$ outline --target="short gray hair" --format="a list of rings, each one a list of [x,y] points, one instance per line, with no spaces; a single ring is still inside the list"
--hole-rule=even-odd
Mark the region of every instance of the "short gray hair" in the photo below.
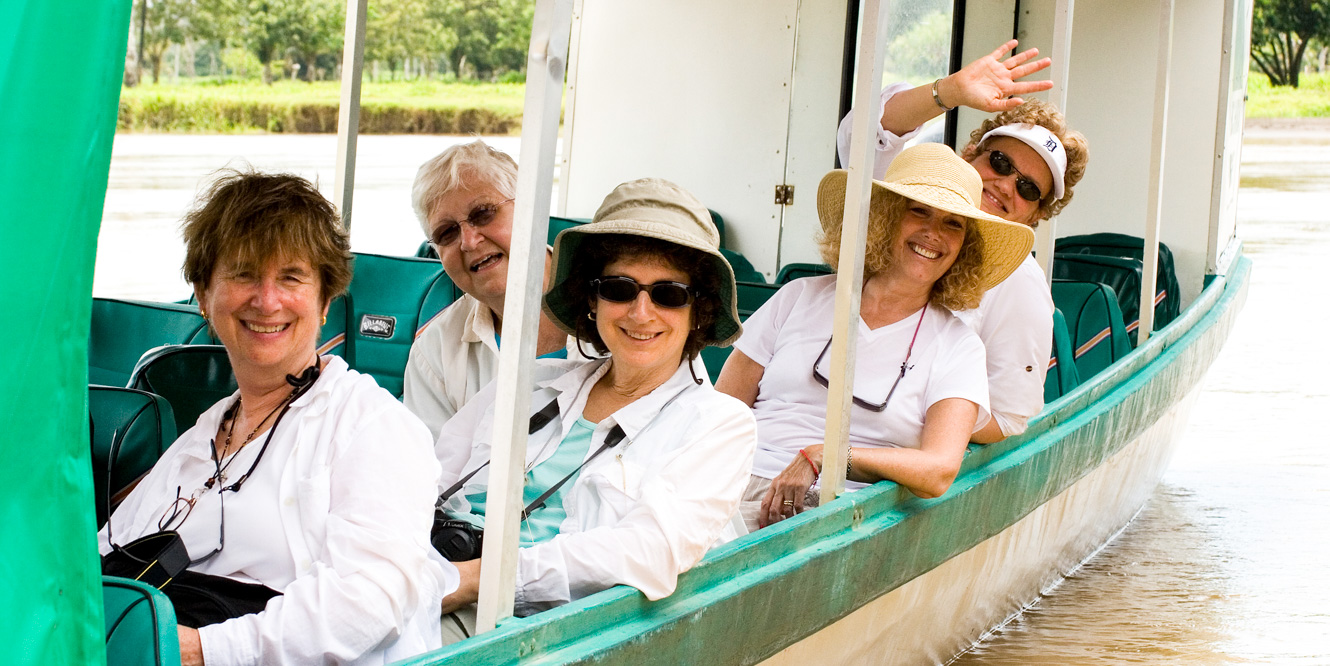
[[[430,233],[429,220],[430,211],[438,200],[455,190],[479,182],[491,185],[502,197],[515,198],[517,164],[511,156],[488,145],[482,139],[470,143],[451,146],[422,165],[418,171],[412,186],[412,206],[421,227],[428,238]]]

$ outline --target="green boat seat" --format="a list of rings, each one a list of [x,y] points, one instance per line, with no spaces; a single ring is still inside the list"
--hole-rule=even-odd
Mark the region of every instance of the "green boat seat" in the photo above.
[[[218,345],[171,345],[154,349],[145,354],[132,373],[131,388],[150,392],[165,398],[171,407],[178,430],[182,433],[193,427],[201,414],[219,401],[229,397],[238,389],[225,347]]]
[[[700,360],[704,365],[713,385],[717,380],[724,364],[733,350],[732,346],[723,347],[709,346],[704,348],[700,353]]]
[[[216,342],[196,306],[179,304],[104,298],[94,298],[91,313],[91,324],[88,348],[88,383],[111,386],[127,386],[133,369],[140,358],[147,350],[164,345]]]
[[[776,282],[783,285],[793,280],[801,278],[830,274],[834,272],[827,264],[807,263],[791,263],[781,268],[777,277]]]
[[[129,486],[150,469],[175,439],[177,434],[171,405],[163,398],[148,392],[126,388],[91,385],[88,403],[92,462],[97,522],[99,528],[104,524],[115,503],[112,498]]]
[[[432,244],[429,240],[424,240],[419,246],[414,256],[417,258],[439,260],[439,257]]]
[[[730,265],[735,275],[735,279],[740,282],[761,283],[765,283],[765,276],[760,272],[755,269],[749,260],[738,252],[722,248],[720,252]]]
[[[1136,340],[1135,330],[1139,325],[1139,296],[1141,287],[1143,243],[1141,238],[1122,234],[1103,233],[1063,238],[1057,241],[1053,277],[1058,278],[1103,283],[1115,289],[1133,345]],[[1181,295],[1171,251],[1162,242],[1159,246],[1159,262],[1156,280],[1155,315],[1155,328],[1160,329],[1177,318],[1181,308]]]
[[[1070,338],[1078,374],[1082,383],[1128,354],[1131,348],[1118,304],[1118,299],[1112,288],[1104,284],[1054,279],[1052,286],[1052,295],[1056,308],[1062,311]]]
[[[749,282],[737,282],[736,303],[739,316],[741,321],[745,320],[750,316],[779,290],[781,285]]]
[[[329,354],[340,356],[344,356],[346,347],[346,328],[347,324],[346,299],[345,294],[335,298],[330,302],[326,321],[321,328],[319,345],[317,351],[320,355]]]
[[[347,341],[344,355],[350,367],[373,377],[384,388],[400,398],[403,391],[403,376],[410,348],[422,326],[457,297],[456,290],[438,262],[424,259],[355,253],[353,278],[346,297],[346,321]]]
[[[1066,320],[1061,310],[1055,308],[1053,319],[1053,353],[1050,359],[1045,382],[1044,403],[1050,403],[1068,393],[1081,382],[1075,360],[1074,349]]]
[[[172,604],[163,593],[149,585],[125,578],[102,576],[107,660],[108,666],[178,666],[181,661],[176,619]]]

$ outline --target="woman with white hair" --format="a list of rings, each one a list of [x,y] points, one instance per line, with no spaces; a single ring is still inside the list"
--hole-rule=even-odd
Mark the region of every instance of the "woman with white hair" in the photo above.
[[[420,167],[412,189],[412,205],[425,235],[434,248],[447,275],[466,294],[431,320],[413,344],[404,376],[404,403],[437,437],[442,427],[464,404],[496,376],[506,290],[517,171],[517,165],[511,157],[479,140],[450,147]],[[565,358],[568,338],[542,314],[536,354]]]

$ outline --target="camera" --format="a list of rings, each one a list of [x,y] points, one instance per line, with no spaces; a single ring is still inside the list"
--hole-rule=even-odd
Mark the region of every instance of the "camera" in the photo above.
[[[476,559],[481,556],[483,536],[483,528],[477,526],[468,521],[451,518],[442,511],[436,510],[431,531],[431,543],[435,549],[449,561],[458,562]]]

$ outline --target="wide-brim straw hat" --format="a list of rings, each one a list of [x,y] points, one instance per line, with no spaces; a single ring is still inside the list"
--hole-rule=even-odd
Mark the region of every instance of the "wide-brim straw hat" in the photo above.
[[[717,318],[707,336],[708,345],[727,346],[740,336],[741,330],[735,297],[736,285],[733,269],[720,252],[720,236],[707,208],[694,196],[679,186],[663,179],[647,178],[621,184],[606,197],[590,223],[566,229],[558,235],[553,246],[554,276],[551,288],[543,298],[543,310],[550,320],[569,335],[576,335],[576,313],[583,308],[571,301],[572,292],[566,288],[572,264],[579,257],[581,246],[593,234],[620,234],[654,238],[701,252],[709,258],[719,279],[714,296],[719,302]]]
[[[906,149],[891,162],[883,179],[873,181],[870,216],[881,214],[886,209],[882,198],[888,190],[917,202],[969,219],[983,239],[981,286],[985,292],[1005,280],[1029,255],[1034,243],[1034,234],[1031,228],[983,212],[977,204],[982,194],[982,181],[977,171],[943,144],[926,143]],[[848,171],[834,170],[824,176],[819,186],[817,204],[819,217],[824,230],[839,228],[843,221]]]

